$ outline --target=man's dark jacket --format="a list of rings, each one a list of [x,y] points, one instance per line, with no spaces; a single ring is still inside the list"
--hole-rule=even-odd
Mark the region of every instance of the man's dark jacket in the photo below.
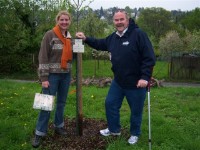
[[[133,19],[129,19],[129,24],[128,29],[122,37],[118,36],[115,31],[104,39],[97,39],[90,37],[86,37],[85,43],[97,50],[108,51],[111,53],[112,70],[114,74],[114,78],[117,83],[123,88],[128,89],[136,88],[137,83],[139,79],[143,79],[147,81],[149,81],[151,77],[152,73],[152,68],[155,64],[155,56],[152,45],[148,37],[145,32],[138,28]]]

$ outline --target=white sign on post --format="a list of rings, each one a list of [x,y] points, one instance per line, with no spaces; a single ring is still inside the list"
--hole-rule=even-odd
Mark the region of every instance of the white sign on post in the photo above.
[[[76,53],[84,53],[84,45],[82,43],[82,39],[74,39],[73,52]]]

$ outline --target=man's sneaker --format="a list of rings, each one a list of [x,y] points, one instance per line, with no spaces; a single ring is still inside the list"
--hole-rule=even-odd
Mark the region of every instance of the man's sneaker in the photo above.
[[[136,136],[132,136],[128,139],[128,143],[131,144],[136,144],[138,141],[138,137]]]
[[[108,128],[102,130],[100,130],[100,134],[104,136],[108,136],[111,135],[118,136],[122,134],[120,133],[116,133],[110,132]]]
[[[42,136],[36,135],[36,133],[32,141],[32,146],[35,148],[39,147],[41,143],[41,140]]]
[[[60,128],[56,127],[55,128],[55,133],[59,135],[63,135],[61,136],[67,135],[67,133],[63,127]]]

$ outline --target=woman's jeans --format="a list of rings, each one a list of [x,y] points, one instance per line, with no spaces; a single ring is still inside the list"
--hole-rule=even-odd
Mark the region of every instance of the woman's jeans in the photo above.
[[[56,100],[55,111],[54,123],[55,127],[63,127],[64,125],[64,110],[68,93],[69,86],[70,84],[70,80],[71,78],[70,73],[50,73],[48,80],[50,85],[48,88],[42,88],[43,94],[48,94],[52,95],[57,96]],[[41,110],[39,116],[37,123],[36,128],[35,134],[41,136],[45,136],[47,132],[49,119],[50,119],[50,111],[45,111]]]
[[[146,95],[146,88],[122,89],[118,84],[117,84],[115,80],[113,80],[110,87],[105,103],[106,113],[107,121],[108,125],[108,129],[112,132],[117,133],[119,133],[121,128],[120,121],[120,109],[124,98],[125,96],[127,100],[130,108],[131,109],[130,124],[130,131],[131,135],[138,136],[141,134],[141,130],[140,130],[142,119],[142,115],[144,103]]]

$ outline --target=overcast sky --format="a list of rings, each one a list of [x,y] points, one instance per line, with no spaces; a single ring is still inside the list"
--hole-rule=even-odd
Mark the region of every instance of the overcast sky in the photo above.
[[[194,9],[198,7],[200,8],[200,0],[94,0],[89,6],[93,9],[100,9],[102,5],[103,9],[106,9],[112,7],[124,8],[127,6],[129,6],[131,8],[148,7],[161,7],[167,10],[179,10],[179,9],[183,11],[189,11]],[[86,0],[83,4],[87,5],[90,0]]]

